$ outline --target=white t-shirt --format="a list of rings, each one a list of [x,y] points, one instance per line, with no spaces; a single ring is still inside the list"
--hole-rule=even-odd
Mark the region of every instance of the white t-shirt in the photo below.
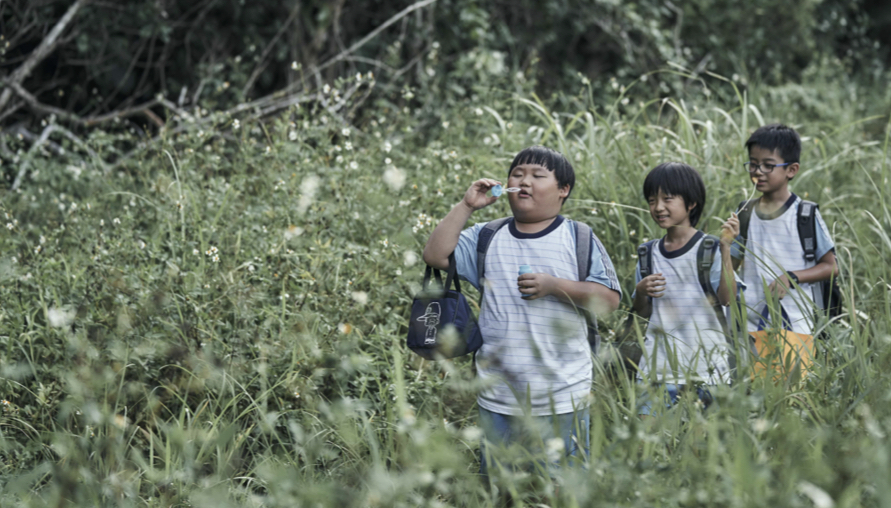
[[[765,288],[778,277],[787,271],[797,271],[813,267],[823,256],[834,248],[826,225],[818,210],[816,214],[816,260],[811,262],[805,260],[797,225],[798,210],[801,200],[793,193],[784,206],[769,216],[758,212],[757,207],[752,212],[748,228],[747,242],[742,265],[742,276],[748,288],[745,295],[747,314],[748,331],[757,331],[766,305]],[[820,284],[800,283],[800,290],[791,287],[780,303],[788,315],[794,332],[811,335],[814,331],[814,316],[815,302],[823,302]],[[734,258],[742,257],[738,249],[734,249]],[[770,327],[770,315],[764,324]]]
[[[662,298],[651,298],[652,310],[647,329],[639,374],[642,379],[652,379],[668,383],[683,384],[694,381],[711,384],[726,383],[730,381],[727,338],[713,307],[700,285],[697,264],[697,251],[705,236],[702,232],[697,232],[683,248],[668,252],[664,246],[664,239],[657,241],[652,254],[652,273],[661,273],[665,279],[665,290]],[[720,283],[722,260],[721,251],[717,248],[710,273],[710,282],[716,294]],[[641,280],[639,263],[636,274],[636,283]],[[742,290],[745,286],[737,279],[738,289]]]
[[[517,287],[519,265],[529,265],[534,273],[547,273],[553,276],[578,281],[574,227],[560,215],[553,223],[539,233],[525,234],[518,231],[513,220],[499,230],[491,238],[485,261],[485,287],[479,322],[483,338],[483,347],[476,354],[477,374],[486,386],[478,396],[478,404],[485,409],[499,414],[518,415],[526,413],[536,416],[571,413],[575,408],[587,406],[591,388],[593,367],[584,314],[570,304],[562,302],[553,296],[532,300],[523,299]],[[484,222],[462,231],[455,253],[458,275],[479,289],[476,247]],[[592,234],[591,267],[587,281],[599,283],[621,293],[611,261],[596,236]]]

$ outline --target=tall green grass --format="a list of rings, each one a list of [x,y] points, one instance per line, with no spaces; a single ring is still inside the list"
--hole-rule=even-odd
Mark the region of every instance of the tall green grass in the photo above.
[[[349,125],[321,109],[303,108],[266,123],[239,126],[220,118],[214,129],[187,131],[108,174],[88,165],[73,169],[47,158],[33,161],[41,170],[17,193],[1,198],[11,229],[3,229],[0,280],[0,505],[10,506],[490,506],[508,491],[520,504],[572,506],[884,506],[891,497],[890,433],[891,291],[891,215],[887,201],[889,138],[888,98],[876,92],[873,112],[858,109],[864,93],[823,80],[816,85],[740,91],[731,81],[715,77],[692,86],[688,96],[633,100],[631,82],[608,108],[596,107],[581,93],[570,111],[553,111],[540,99],[491,93],[447,111],[447,123],[434,125],[383,102]],[[712,234],[750,190],[741,167],[744,140],[754,127],[770,120],[790,123],[804,136],[802,171],[792,191],[818,202],[836,243],[848,316],[829,328],[814,370],[802,384],[742,383],[717,391],[717,407],[703,413],[691,399],[647,421],[635,416],[641,386],[600,367],[594,385],[589,468],[566,470],[557,481],[527,474],[494,475],[492,491],[477,478],[476,382],[467,359],[433,364],[412,355],[403,345],[405,320],[422,271],[421,250],[433,226],[480,176],[502,179],[515,152],[535,142],[561,149],[574,164],[578,182],[563,214],[590,223],[612,257],[627,295],[632,290],[636,246],[661,234],[646,214],[640,188],[647,170],[665,160],[682,160],[702,172],[709,194],[702,227]],[[472,220],[484,221],[510,213],[504,202],[477,212]],[[603,320],[607,336],[624,321],[624,309]],[[100,137],[94,149],[109,151],[114,147]]]

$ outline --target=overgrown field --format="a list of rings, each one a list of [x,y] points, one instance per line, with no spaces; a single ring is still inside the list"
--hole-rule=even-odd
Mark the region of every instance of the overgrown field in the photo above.
[[[492,478],[496,486],[522,503],[561,506],[888,506],[891,499],[891,267],[891,206],[888,202],[889,97],[814,77],[815,85],[738,90],[732,81],[714,78],[683,97],[626,99],[634,83],[616,83],[612,107],[593,108],[584,82],[578,95],[560,101],[576,107],[553,112],[535,97],[487,91],[443,111],[436,121],[406,95],[381,98],[354,117],[348,100],[334,111],[309,103],[265,124],[208,116],[114,168],[64,163],[55,155],[22,151],[19,163],[31,165],[20,191],[3,194],[0,266],[0,506],[487,506],[497,499],[478,479],[475,383],[467,360],[438,364],[420,360],[403,346],[408,307],[422,277],[421,249],[435,224],[480,176],[503,179],[513,154],[537,142],[562,150],[576,166],[577,184],[563,214],[592,225],[615,263],[626,291],[623,309],[605,321],[607,330],[622,322],[633,282],[636,246],[659,233],[645,211],[640,189],[646,171],[664,160],[683,160],[700,170],[710,191],[702,227],[712,233],[751,189],[743,169],[745,138],[759,124],[778,120],[795,126],[803,134],[802,172],[792,190],[818,203],[836,241],[848,316],[830,328],[813,373],[800,385],[741,383],[717,394],[718,408],[703,414],[690,401],[647,422],[638,421],[633,401],[640,388],[599,371],[593,395],[590,467],[566,472],[556,483],[527,473]],[[132,135],[124,129],[92,136],[91,149],[108,156]],[[504,201],[474,215],[480,221],[510,214]]]

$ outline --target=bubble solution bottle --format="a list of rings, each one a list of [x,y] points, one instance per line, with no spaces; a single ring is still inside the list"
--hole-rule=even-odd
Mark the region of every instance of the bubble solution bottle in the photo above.
[[[522,265],[519,267],[519,271],[518,276],[520,276],[524,274],[531,273],[533,272],[532,268],[528,265]],[[525,298],[531,295],[522,295],[521,293],[521,298]]]
[[[491,192],[493,196],[498,197],[504,192],[516,193],[520,191],[520,188],[516,187],[504,188],[500,185],[496,185],[491,188]]]

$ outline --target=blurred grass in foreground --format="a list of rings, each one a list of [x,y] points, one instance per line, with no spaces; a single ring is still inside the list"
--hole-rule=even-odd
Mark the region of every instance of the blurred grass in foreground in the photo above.
[[[888,93],[853,90],[817,75],[813,85],[739,91],[733,82],[716,76],[688,96],[630,103],[621,87],[611,108],[592,108],[583,88],[570,111],[552,111],[535,97],[513,97],[493,90],[444,113],[445,122],[436,125],[381,102],[349,126],[323,109],[295,109],[273,122],[236,126],[222,117],[213,131],[189,131],[170,137],[163,146],[106,175],[89,166],[70,168],[43,157],[21,193],[4,195],[0,269],[0,505],[16,506],[487,506],[498,500],[477,478],[476,384],[468,361],[434,364],[413,356],[403,347],[405,318],[422,273],[421,250],[432,228],[477,177],[504,178],[510,158],[522,147],[539,142],[563,151],[575,165],[578,184],[563,213],[591,225],[611,254],[629,299],[637,244],[660,234],[647,215],[639,189],[646,171],[664,160],[684,160],[702,172],[709,192],[703,227],[712,233],[750,189],[741,167],[746,136],[760,123],[779,121],[794,125],[804,137],[801,172],[792,191],[817,202],[835,237],[848,316],[830,328],[812,373],[799,387],[750,382],[717,392],[718,408],[702,414],[692,400],[643,423],[635,415],[640,387],[599,371],[594,392],[590,468],[567,471],[558,483],[525,474],[496,476],[495,485],[522,503],[567,506],[885,506],[890,498],[891,366],[891,269],[891,209],[888,202]],[[474,215],[479,222],[508,214],[506,203],[498,203]],[[622,310],[606,321],[606,333],[624,320]],[[874,117],[855,106],[872,100]],[[112,146],[98,136],[93,149]]]

